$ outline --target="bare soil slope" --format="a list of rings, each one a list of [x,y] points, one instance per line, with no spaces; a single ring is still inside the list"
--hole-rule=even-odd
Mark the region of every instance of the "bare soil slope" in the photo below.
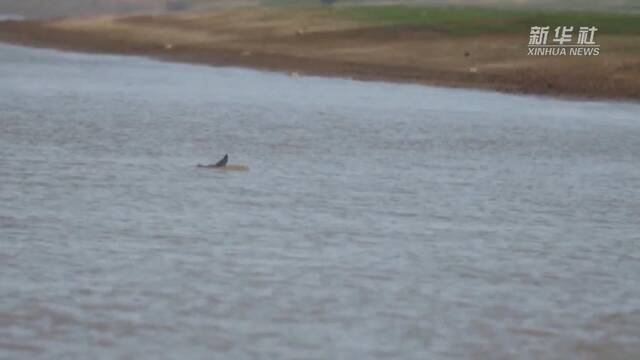
[[[528,32],[473,32],[458,34],[431,27],[375,25],[323,10],[293,9],[245,9],[239,10],[179,13],[153,16],[67,18],[47,21],[0,22],[0,40],[16,43],[81,51],[147,55],[172,60],[218,65],[236,65],[291,72],[443,85],[493,89],[501,91],[587,97],[640,99],[640,36],[633,34],[600,34],[598,40],[602,47],[600,57],[527,57]],[[508,17],[488,20],[495,23],[508,22]]]

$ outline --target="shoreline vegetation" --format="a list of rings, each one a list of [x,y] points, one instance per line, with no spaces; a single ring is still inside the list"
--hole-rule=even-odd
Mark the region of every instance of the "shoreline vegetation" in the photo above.
[[[385,5],[377,6],[289,7],[247,8],[228,10],[192,11],[147,15],[74,17],[42,20],[0,21],[0,41],[16,44],[74,51],[151,56],[165,60],[222,66],[240,66],[299,74],[340,76],[364,80],[377,80],[496,90],[504,92],[587,98],[640,100],[640,14],[600,13],[454,7],[421,7]],[[600,56],[527,56],[530,27],[550,25],[549,42],[553,37],[554,26],[574,26],[574,39],[580,26],[598,27],[595,40],[600,46]]]

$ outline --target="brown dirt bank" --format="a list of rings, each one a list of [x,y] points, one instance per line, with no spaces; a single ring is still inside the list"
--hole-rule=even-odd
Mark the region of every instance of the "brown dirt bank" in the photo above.
[[[637,37],[620,35],[602,36],[597,39],[602,46],[600,57],[527,57],[528,34],[511,35],[507,34],[454,35],[431,30],[405,27],[365,27],[349,20],[298,11],[268,10],[236,10],[151,16],[74,18],[43,21],[16,21],[0,22],[0,40],[12,43],[77,51],[145,55],[169,60],[216,65],[230,65],[309,74],[345,76],[360,79],[369,79],[488,89],[509,92],[596,98],[640,99],[640,42]]]

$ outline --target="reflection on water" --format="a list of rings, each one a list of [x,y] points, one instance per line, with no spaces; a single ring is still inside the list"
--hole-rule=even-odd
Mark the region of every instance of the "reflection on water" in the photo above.
[[[0,353],[10,358],[210,358],[213,352],[229,358],[410,359],[509,359],[636,358],[640,356],[640,249],[640,128],[638,104],[567,101],[460,90],[319,78],[297,78],[239,69],[220,69],[163,63],[135,58],[70,54],[1,45],[0,60]],[[197,169],[194,164],[214,162],[228,152],[232,162],[250,165],[250,172],[220,172]]]

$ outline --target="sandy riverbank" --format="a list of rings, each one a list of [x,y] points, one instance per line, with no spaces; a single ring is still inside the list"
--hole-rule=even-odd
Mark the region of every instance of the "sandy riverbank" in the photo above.
[[[490,89],[507,92],[602,98],[640,99],[640,36],[633,34],[608,34],[604,29],[597,40],[602,46],[600,57],[527,57],[528,31],[514,31],[453,33],[442,27],[378,24],[351,18],[341,13],[319,9],[245,9],[242,10],[184,13],[149,16],[67,18],[37,21],[9,21],[0,23],[0,41],[33,46],[50,47],[76,51],[145,55],[169,60],[217,65],[234,65],[289,72],[440,85]],[[510,19],[487,19],[488,27]]]

